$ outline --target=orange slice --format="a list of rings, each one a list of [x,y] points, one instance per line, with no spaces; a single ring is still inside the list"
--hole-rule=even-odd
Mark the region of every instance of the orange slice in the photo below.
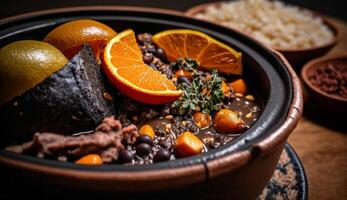
[[[232,48],[224,44],[201,32],[188,29],[174,29],[172,30],[167,30],[156,34],[151,38],[156,45],[164,50],[167,56],[170,61],[174,61],[180,58],[191,58],[197,61],[200,67],[210,70],[211,69],[216,69],[221,72],[228,74],[234,74],[238,75],[242,74],[242,62],[241,64],[242,54],[236,51]]]
[[[149,104],[162,104],[174,101],[180,97],[182,93],[182,91],[176,89],[175,85],[164,75],[145,64],[142,59],[142,55],[137,43],[136,42],[135,33],[131,30],[124,30],[108,42],[105,48],[102,59],[103,63],[103,68],[107,76],[113,85],[122,93],[138,101]]]

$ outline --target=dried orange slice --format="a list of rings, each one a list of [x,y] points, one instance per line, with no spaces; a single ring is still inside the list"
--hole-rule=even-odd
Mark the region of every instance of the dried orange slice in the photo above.
[[[107,43],[102,58],[103,68],[107,76],[113,85],[122,93],[138,101],[149,104],[162,104],[174,101],[180,97],[182,93],[182,91],[176,89],[175,85],[164,75],[145,64],[142,59],[142,55],[137,43],[136,42],[135,33],[131,30],[125,30],[117,35]]]
[[[164,50],[167,56],[170,61],[174,61],[179,58],[191,58],[197,61],[200,67],[210,70],[211,69],[216,69],[221,72],[228,74],[235,74],[239,75],[242,74],[242,62],[241,64],[242,54],[236,51],[232,48],[224,44],[201,32],[188,29],[174,29],[172,30],[168,30],[155,34],[152,38],[153,42],[158,46]]]

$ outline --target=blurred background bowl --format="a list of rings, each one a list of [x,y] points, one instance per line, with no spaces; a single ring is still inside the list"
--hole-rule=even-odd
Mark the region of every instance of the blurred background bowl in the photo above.
[[[332,113],[336,114],[341,115],[347,114],[347,99],[339,96],[327,93],[323,91],[312,83],[309,78],[314,72],[320,69],[326,68],[329,64],[336,65],[342,65],[347,66],[347,53],[345,54],[336,56],[332,56],[315,59],[309,62],[302,68],[301,72],[301,76],[304,83],[308,92],[309,97],[308,97],[307,101],[311,102],[318,106],[317,109],[324,109],[325,113]]]
[[[323,23],[329,27],[334,35],[334,39],[329,42],[325,44],[318,46],[310,48],[294,49],[296,48],[290,49],[272,48],[283,54],[288,61],[289,61],[291,65],[298,69],[309,60],[322,56],[330,50],[337,44],[339,37],[339,32],[337,27],[333,21],[328,18],[313,11],[311,11],[305,8],[301,8],[304,10],[310,12],[315,16],[320,17],[323,21]],[[195,16],[200,13],[204,13],[208,7],[213,6],[217,7],[222,3],[229,2],[227,1],[218,1],[216,2],[208,3],[195,6],[186,11],[185,14],[186,16],[196,18]],[[251,34],[242,32],[252,38],[254,37]],[[221,25],[216,22],[212,21],[208,21],[219,25]],[[228,26],[224,26],[230,29],[234,29]],[[236,31],[243,32],[238,30]],[[262,41],[256,40],[260,42]]]

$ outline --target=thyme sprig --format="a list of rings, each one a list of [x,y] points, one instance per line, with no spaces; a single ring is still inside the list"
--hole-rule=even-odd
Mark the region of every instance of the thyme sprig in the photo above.
[[[186,70],[193,71],[193,79],[190,85],[178,85],[179,89],[183,90],[183,94],[180,99],[176,100],[172,105],[172,107],[178,109],[178,113],[182,115],[190,113],[194,111],[200,111],[204,113],[209,113],[220,108],[220,105],[224,98],[222,90],[222,79],[218,74],[217,70],[212,70],[211,77],[207,80],[202,78],[199,74],[197,69],[198,65],[194,60],[190,59],[180,59],[175,62],[175,65]]]
[[[191,71],[193,74],[197,75],[198,73],[198,63],[194,60],[190,58],[180,58],[173,62],[171,64],[172,68],[177,68],[182,69],[187,71]]]

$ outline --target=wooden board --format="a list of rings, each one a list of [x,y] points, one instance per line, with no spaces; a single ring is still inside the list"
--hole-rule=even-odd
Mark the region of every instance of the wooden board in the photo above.
[[[342,199],[347,199],[347,117],[342,118],[331,115],[331,113],[323,112],[319,112],[317,108],[308,99],[304,108],[304,114],[297,127],[291,135],[289,141],[299,156],[304,166],[308,178],[309,194],[309,199]],[[341,21],[334,19],[341,33],[341,37],[339,42],[336,47],[329,52],[326,56],[330,56],[342,53],[347,51],[347,24]]]

